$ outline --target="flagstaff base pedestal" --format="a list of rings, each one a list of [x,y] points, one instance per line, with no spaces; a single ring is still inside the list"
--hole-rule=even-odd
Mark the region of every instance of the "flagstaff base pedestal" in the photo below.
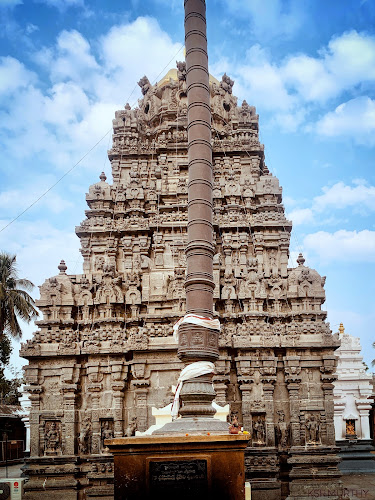
[[[248,442],[248,436],[244,435],[207,435],[194,436],[186,435],[134,437],[112,439],[105,442],[114,457],[114,500],[126,499],[131,500],[163,498],[163,500],[207,500],[211,499],[220,500],[243,500],[245,496],[244,452]]]

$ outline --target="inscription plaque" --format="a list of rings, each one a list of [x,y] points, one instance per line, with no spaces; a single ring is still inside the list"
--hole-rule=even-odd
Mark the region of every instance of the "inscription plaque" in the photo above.
[[[208,492],[207,460],[185,460],[181,461],[149,461],[149,483],[151,492],[170,492],[172,491],[180,493],[184,496],[192,494],[200,494]]]

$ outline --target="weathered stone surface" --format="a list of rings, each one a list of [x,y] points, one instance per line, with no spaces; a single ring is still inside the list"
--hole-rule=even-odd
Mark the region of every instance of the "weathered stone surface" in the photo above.
[[[32,340],[22,346],[22,355],[29,360],[26,377],[32,407],[30,416],[31,456],[28,498],[35,498],[48,473],[40,464],[76,457],[72,475],[76,485],[65,484],[65,492],[84,490],[86,496],[93,494],[95,488],[111,485],[113,473],[104,443],[105,433],[121,438],[135,426],[139,432],[154,424],[151,407],[163,407],[173,400],[172,388],[182,367],[172,335],[172,326],[185,312],[185,291],[187,224],[187,102],[183,63],[178,63],[178,68],[154,86],[145,77],[140,82],[143,95],[137,108],[117,111],[113,123],[113,144],[108,154],[112,165],[113,185],[102,174],[86,195],[88,206],[85,219],[76,229],[84,259],[83,274],[69,275],[64,262],[59,265],[59,274],[48,279],[40,288],[39,306],[44,316]],[[299,256],[297,268],[288,268],[289,244],[292,223],[285,218],[280,183],[268,170],[258,135],[258,117],[254,107],[244,102],[238,107],[230,79],[225,74],[221,83],[210,76],[210,101],[212,117],[214,240],[214,308],[222,323],[214,382],[217,403],[230,404],[231,412],[251,435],[248,459],[248,475],[261,489],[269,487],[273,495],[287,495],[288,470],[292,479],[309,473],[321,459],[320,451],[334,446],[333,409],[333,387],[338,339],[331,332],[322,308],[325,298],[324,279]],[[260,464],[251,469],[252,452],[268,461],[265,476],[260,474]],[[309,448],[303,463],[294,461],[295,449]],[[328,475],[336,475],[336,463],[332,457]],[[326,469],[317,467],[322,481]],[[51,426],[58,437],[49,434]]]

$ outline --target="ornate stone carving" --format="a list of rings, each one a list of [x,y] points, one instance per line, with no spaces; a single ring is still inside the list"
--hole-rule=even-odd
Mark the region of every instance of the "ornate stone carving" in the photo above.
[[[306,429],[306,444],[318,444],[320,441],[320,421],[318,416],[314,414],[307,414],[306,417],[305,425]]]
[[[289,427],[287,423],[285,421],[285,415],[284,411],[280,410],[277,412],[278,416],[278,422],[275,427],[276,431],[276,436],[277,442],[279,449],[283,450],[288,448],[289,442]]]
[[[78,449],[80,454],[86,455],[91,453],[91,445],[92,431],[91,420],[89,416],[86,416],[83,420],[78,438]]]
[[[186,65],[178,61],[176,70],[154,85],[145,77],[139,81],[143,97],[133,109],[128,105],[116,112],[113,122],[113,145],[108,153],[112,168],[113,185],[103,174],[88,189],[86,218],[76,229],[84,261],[82,274],[71,274],[63,261],[58,265],[57,274],[41,285],[39,306],[44,318],[37,322],[39,330],[22,347],[21,354],[29,360],[26,377],[31,391],[31,446],[33,456],[72,454],[86,455],[76,475],[79,481],[110,480],[112,473],[103,453],[103,433],[117,437],[134,433],[134,416],[139,431],[145,431],[153,422],[151,406],[164,406],[181,368],[172,334],[174,325],[186,310],[185,292],[188,196]],[[259,141],[259,121],[255,108],[244,101],[239,107],[232,91],[233,81],[225,74],[221,82],[210,77],[213,165],[214,312],[220,319],[222,331],[186,332],[182,327],[180,349],[189,356],[207,350],[218,359],[214,382],[219,405],[230,404],[241,425],[252,434],[252,445],[259,454],[251,459],[255,467],[278,471],[273,458],[261,455],[265,449],[277,447],[280,453],[293,455],[295,449],[308,443],[309,450],[333,444],[333,415],[334,349],[340,344],[337,335],[333,336],[323,310],[325,278],[309,267],[301,254],[294,268],[288,266],[291,222],[286,220],[279,181],[266,167],[263,146]],[[41,485],[47,476],[41,471],[37,479]],[[317,405],[307,406],[309,398]],[[311,424],[308,415],[315,415]]]
[[[56,455],[61,454],[61,421],[45,421],[44,427],[44,431],[45,455]]]
[[[126,429],[125,436],[130,437],[135,435],[137,428],[137,417],[132,417],[132,418],[129,422],[129,424]]]
[[[255,417],[253,417],[252,428],[253,432],[252,436],[252,440],[253,444],[262,445],[264,445],[266,441],[266,435],[265,422],[264,415],[258,415]]]
[[[104,441],[107,439],[112,439],[114,436],[114,427],[113,420],[111,419],[102,419],[101,422],[101,450],[106,450],[106,447]]]

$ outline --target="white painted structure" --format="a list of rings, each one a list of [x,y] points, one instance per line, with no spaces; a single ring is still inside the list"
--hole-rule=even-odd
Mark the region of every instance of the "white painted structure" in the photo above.
[[[18,410],[18,414],[22,417],[21,420],[24,423],[26,431],[26,435],[25,452],[30,452],[30,424],[29,415],[31,407],[31,402],[29,398],[29,393],[25,389],[25,385],[22,385],[19,390],[22,395],[18,398],[22,410]]]
[[[135,436],[146,435],[150,435],[156,430],[162,428],[166,424],[172,422],[172,402],[170,404],[160,409],[153,407],[152,410],[152,414],[155,419],[156,423],[144,432],[136,431]],[[225,422],[229,414],[230,408],[229,410],[230,405],[228,404],[222,407],[215,402],[211,403],[216,411],[215,418]]]
[[[346,333],[342,323],[339,328],[339,337],[341,341],[341,345],[335,352],[338,358],[337,374],[338,378],[334,384],[334,413],[335,435],[336,441],[345,440],[347,437],[347,422],[351,420],[355,427],[355,438],[359,440],[366,440],[370,439],[369,415],[372,400],[369,399],[372,393],[372,375],[366,372],[361,353],[361,348],[360,339]]]

